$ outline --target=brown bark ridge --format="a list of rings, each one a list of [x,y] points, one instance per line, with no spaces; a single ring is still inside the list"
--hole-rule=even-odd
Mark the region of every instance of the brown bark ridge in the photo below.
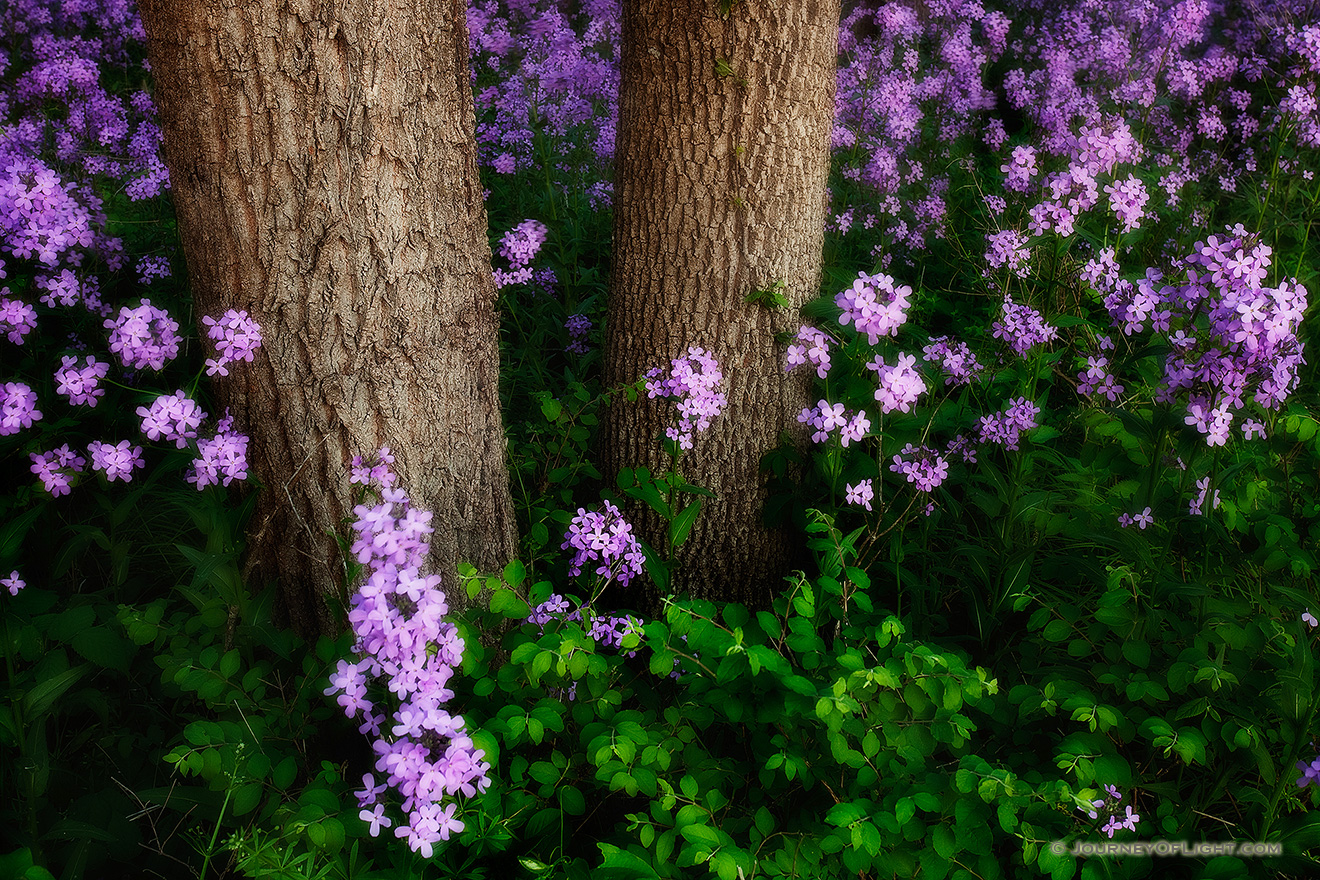
[[[388,445],[413,506],[433,511],[432,560],[453,608],[468,604],[453,572],[459,560],[497,570],[515,553],[516,537],[498,389],[498,326],[484,203],[476,164],[475,119],[468,67],[468,38],[463,0],[140,0],[177,215],[198,316],[245,308],[263,328],[264,352],[218,383],[217,394],[251,438],[250,461],[262,488],[250,526],[247,571],[255,584],[278,579],[289,622],[302,633],[338,632],[344,624],[334,608],[346,570],[332,535],[347,533],[344,518],[352,516],[349,461]]]
[[[785,346],[775,343],[775,333],[797,329],[797,309],[819,293],[837,57],[839,0],[739,0],[726,12],[717,0],[625,0],[616,165],[613,255],[605,363],[608,384],[628,383],[697,345],[712,352],[724,371],[728,409],[681,459],[684,477],[717,493],[718,499],[707,499],[689,540],[679,551],[673,592],[764,606],[779,591],[783,577],[801,554],[801,539],[762,524],[767,481],[759,463],[785,430],[800,437],[796,416],[807,403],[808,383],[801,373],[784,374]],[[602,456],[608,475],[626,466],[665,472],[669,463],[658,439],[674,417],[673,403],[644,400],[614,404],[606,414]],[[629,508],[638,530],[652,546],[663,546],[663,525],[649,510]],[[788,310],[745,302],[748,294],[783,281]]]

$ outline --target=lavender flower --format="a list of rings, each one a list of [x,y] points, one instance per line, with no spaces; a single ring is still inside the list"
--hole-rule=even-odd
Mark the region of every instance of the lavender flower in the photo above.
[[[72,451],[67,443],[57,449],[44,453],[32,453],[28,456],[33,463],[30,469],[41,481],[44,489],[54,497],[70,494],[72,480],[78,474],[83,472],[86,460]]]
[[[16,345],[22,345],[26,335],[36,328],[36,312],[33,307],[19,299],[11,299],[6,295],[10,293],[9,288],[2,288],[0,292],[0,334],[4,334],[10,342]],[[0,277],[3,277],[3,269],[0,267]]]
[[[666,430],[666,437],[678,443],[680,449],[692,449],[693,433],[708,429],[711,420],[722,412],[727,404],[726,396],[717,390],[723,382],[723,375],[716,361],[711,354],[702,348],[693,345],[686,354],[673,360],[667,376],[661,368],[654,368],[645,375],[645,387],[650,398],[670,398],[678,400],[679,423]]]
[[[110,330],[109,343],[110,352],[118,354],[123,365],[136,369],[152,368],[159,371],[169,361],[178,356],[180,339],[178,335],[179,325],[165,311],[152,306],[149,300],[143,299],[137,308],[122,307],[117,318],[105,320],[104,326]]]
[[[88,447],[91,458],[91,465],[94,470],[103,471],[108,481],[119,479],[130,483],[133,470],[146,466],[141,456],[142,451],[141,447],[133,445],[126,439],[114,445],[98,441],[92,441]]]
[[[788,347],[785,371],[790,371],[795,367],[809,362],[815,366],[818,378],[827,378],[831,365],[830,347],[831,341],[828,335],[814,327],[802,325],[796,333],[795,342]]]
[[[216,343],[218,357],[206,360],[207,374],[228,376],[227,366],[234,361],[252,362],[256,351],[263,341],[259,324],[249,317],[247,312],[230,309],[219,320],[205,315],[201,321],[207,326],[207,336]]]
[[[172,395],[161,395],[154,400],[149,407],[137,407],[136,412],[142,419],[141,430],[151,440],[174,441],[179,449],[186,448],[189,439],[197,438],[197,429],[206,416],[197,403],[185,396],[183,390],[178,390]]]
[[[930,492],[942,484],[948,473],[948,463],[944,457],[930,448],[907,443],[899,454],[894,455],[890,467],[891,471],[902,474],[908,482],[916,486],[919,491]]]
[[[966,343],[959,341],[952,341],[946,336],[931,338],[929,345],[923,346],[923,360],[937,365],[944,374],[946,385],[957,385],[968,384],[976,379],[985,368],[978,360]]]
[[[838,322],[845,326],[852,322],[858,332],[867,335],[869,344],[876,345],[880,336],[894,336],[907,319],[906,310],[911,306],[912,287],[896,286],[894,278],[884,274],[869,275],[861,273],[850,288],[836,295],[835,302],[843,310]]]
[[[41,412],[36,410],[37,398],[36,393],[24,383],[7,382],[0,385],[0,436],[15,434],[24,428],[28,428],[43,417]]]
[[[16,596],[26,585],[25,581],[20,577],[19,571],[13,570],[9,576],[5,578],[0,578],[0,586],[6,587],[11,596]]]
[[[846,484],[846,503],[863,506],[869,511],[873,510],[871,502],[874,498],[873,480],[865,479],[854,485]]]
[[[587,338],[592,328],[592,323],[585,315],[579,314],[570,315],[564,326],[570,336],[570,341],[565,350],[570,353],[586,354],[588,350]]]
[[[620,511],[611,502],[605,501],[603,513],[580,508],[570,524],[560,548],[572,548],[576,551],[569,567],[569,575],[580,576],[585,564],[598,563],[594,572],[607,580],[617,580],[626,587],[633,577],[642,572],[645,558],[629,524],[624,520]]]
[[[469,798],[489,787],[488,764],[465,731],[463,719],[442,708],[454,695],[447,685],[460,664],[464,645],[455,626],[443,619],[448,610],[438,575],[423,576],[419,571],[429,552],[430,513],[412,510],[405,492],[391,487],[393,477],[380,486],[382,504],[355,506],[357,538],[350,551],[370,572],[353,596],[349,620],[355,635],[356,662],[340,661],[325,694],[335,696],[349,718],[363,718],[361,730],[374,738],[375,768],[399,795],[407,822],[394,830],[414,851],[430,858],[435,844],[464,829],[453,803],[444,806],[442,800],[460,793]],[[359,792],[360,818],[372,824],[372,834],[391,824],[380,809],[368,810],[380,793],[373,776],[364,777],[365,791]],[[377,711],[369,690],[379,682],[398,703],[391,717]],[[375,470],[375,466],[363,469],[360,457],[354,463],[356,477]]]
[[[1040,313],[1025,305],[1014,303],[1011,297],[1005,295],[1002,317],[992,325],[994,338],[1005,340],[1017,355],[1024,356],[1031,349],[1059,338],[1057,328],[1046,323]]]
[[[548,230],[545,224],[533,219],[528,219],[519,224],[502,237],[499,249],[499,254],[509,261],[511,268],[516,270],[528,266],[540,249],[546,238]]]
[[[889,413],[896,409],[904,413],[909,412],[912,406],[927,389],[925,382],[915,368],[916,357],[901,352],[895,365],[887,365],[884,359],[877,357],[867,364],[867,368],[877,373],[879,385],[874,395],[880,406],[882,413]]]
[[[55,372],[58,393],[66,395],[72,405],[85,404],[90,407],[96,407],[99,398],[104,396],[105,391],[98,386],[101,379],[105,378],[109,370],[109,364],[97,361],[90,355],[85,357],[84,366],[78,367],[76,357],[65,356],[61,358],[62,367]]]

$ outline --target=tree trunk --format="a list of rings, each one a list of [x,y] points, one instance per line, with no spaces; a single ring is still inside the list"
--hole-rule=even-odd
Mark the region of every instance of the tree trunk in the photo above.
[[[679,552],[673,591],[763,606],[778,591],[803,542],[783,528],[768,529],[762,524],[767,482],[759,463],[785,431],[801,439],[796,416],[807,403],[808,383],[801,371],[785,375],[785,348],[774,334],[797,329],[797,309],[819,293],[840,12],[839,0],[735,0],[725,15],[718,0],[625,0],[615,183],[615,215],[606,365],[608,384],[627,383],[698,345],[712,352],[723,369],[729,406],[681,461],[683,476],[719,495],[707,500],[688,542]],[[658,439],[673,416],[673,404],[646,401],[616,404],[607,412],[603,456],[608,474],[626,465],[663,473],[670,465]],[[649,510],[631,509],[638,531],[654,546],[663,547],[664,526]],[[745,302],[749,294],[783,281],[788,309]]]
[[[517,544],[498,391],[498,331],[485,210],[477,168],[464,3],[408,0],[140,0],[176,208],[198,316],[245,308],[262,326],[265,350],[218,382],[217,396],[251,437],[250,458],[261,488],[249,535],[249,576],[262,584],[278,578],[287,618],[303,634],[341,631],[344,622],[335,607],[346,568],[332,535],[347,533],[343,518],[352,516],[349,462],[387,445],[414,507],[433,510],[432,561],[453,607],[468,604],[453,575],[457,561],[470,561],[487,571],[507,563]]]

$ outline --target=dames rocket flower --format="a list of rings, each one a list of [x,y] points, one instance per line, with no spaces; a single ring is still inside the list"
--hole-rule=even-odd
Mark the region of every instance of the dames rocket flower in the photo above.
[[[572,548],[576,551],[569,567],[569,574],[576,577],[582,573],[585,564],[598,563],[594,572],[607,580],[615,579],[626,587],[634,577],[642,572],[645,558],[631,528],[615,505],[606,500],[604,512],[590,511],[580,508],[570,524],[561,548]]]

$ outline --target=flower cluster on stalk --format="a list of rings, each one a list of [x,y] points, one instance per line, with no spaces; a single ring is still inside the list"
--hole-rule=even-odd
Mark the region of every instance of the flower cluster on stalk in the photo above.
[[[713,355],[702,347],[691,346],[685,354],[672,360],[669,370],[659,367],[651,369],[644,377],[648,398],[671,398],[677,401],[678,423],[666,429],[666,436],[684,450],[692,448],[694,433],[706,430],[713,419],[721,413],[727,405],[727,398],[719,389],[723,382],[723,374]]]
[[[406,822],[393,830],[414,851],[430,858],[436,844],[465,828],[456,815],[455,795],[472,796],[488,787],[489,765],[466,732],[463,719],[444,708],[454,695],[448,685],[462,660],[464,643],[453,623],[443,619],[449,611],[438,575],[421,574],[429,549],[431,512],[412,509],[407,494],[394,486],[390,451],[384,447],[375,466],[365,466],[360,456],[353,458],[352,483],[371,483],[381,499],[379,505],[361,504],[354,508],[356,540],[349,551],[368,571],[351,600],[349,622],[355,637],[353,662],[341,659],[325,693],[335,698],[349,718],[362,720],[359,731],[373,738],[376,776],[368,773],[358,794],[362,820],[370,823],[373,836],[394,823],[378,798],[388,787],[397,793]]]

